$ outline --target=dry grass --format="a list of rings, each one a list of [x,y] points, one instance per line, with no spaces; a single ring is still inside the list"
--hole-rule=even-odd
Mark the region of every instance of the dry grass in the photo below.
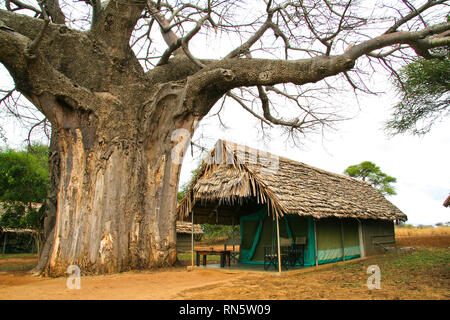
[[[445,248],[450,247],[450,226],[442,226],[435,228],[431,227],[421,228],[396,228],[395,232],[396,236],[397,247],[413,246],[414,247],[430,247]]]

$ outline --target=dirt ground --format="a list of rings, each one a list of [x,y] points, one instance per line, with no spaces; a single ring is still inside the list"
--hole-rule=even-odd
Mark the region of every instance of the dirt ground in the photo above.
[[[235,300],[258,299],[292,299],[296,300],[315,299],[450,299],[450,262],[448,249],[423,249],[411,252],[390,254],[337,264],[321,266],[317,269],[312,268],[301,272],[295,271],[280,275],[264,272],[259,273],[242,271],[236,272],[220,270],[196,269],[189,271],[183,266],[155,271],[129,272],[114,275],[100,276],[85,276],[81,278],[81,289],[67,289],[66,278],[49,279],[32,276],[21,270],[17,271],[12,267],[17,265],[32,266],[35,261],[34,257],[20,258],[0,259],[0,270],[12,269],[8,271],[0,271],[0,299],[114,299],[227,299]],[[374,264],[379,265],[381,270],[381,289],[368,290],[366,283],[368,278],[367,267]]]
[[[183,290],[191,290],[210,285],[220,286],[225,283],[242,277],[244,275],[210,271],[198,272],[188,272],[185,267],[176,267],[154,271],[128,272],[114,275],[98,276],[86,276],[81,278],[81,289],[68,289],[66,285],[67,278],[45,278],[33,276],[23,271],[16,271],[0,272],[0,299],[37,299],[41,300],[48,299],[84,299],[88,300],[117,299],[163,299],[176,299]],[[20,263],[28,265],[36,258],[13,258],[0,260],[0,268],[4,269],[9,265],[16,265]]]

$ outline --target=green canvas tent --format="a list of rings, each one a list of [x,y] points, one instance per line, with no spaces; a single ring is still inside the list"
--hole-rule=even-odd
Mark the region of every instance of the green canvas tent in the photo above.
[[[306,238],[304,265],[309,266],[350,259],[383,252],[387,245],[395,245],[394,220],[406,221],[407,217],[367,182],[342,175],[329,172],[298,162],[255,149],[225,141],[219,140],[206,159],[177,208],[178,219],[190,221],[194,218],[194,223],[240,224],[240,262],[250,264],[262,264],[264,260],[264,246],[271,246],[277,248],[279,238],[295,239],[299,237]]]

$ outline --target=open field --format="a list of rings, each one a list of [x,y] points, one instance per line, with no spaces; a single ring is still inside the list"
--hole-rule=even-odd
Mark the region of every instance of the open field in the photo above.
[[[425,247],[446,248],[450,247],[450,226],[440,226],[442,227],[434,228],[430,227],[424,228],[396,228],[395,232],[396,236],[397,246],[400,247]]]
[[[66,278],[53,279],[34,277],[24,272],[24,265],[32,266],[37,258],[28,256],[20,258],[0,258],[0,299],[233,299],[399,299],[450,299],[450,250],[441,248],[422,248],[401,253],[394,253],[343,263],[321,266],[317,269],[312,268],[278,275],[273,273],[257,272],[234,272],[221,270],[201,269],[188,270],[183,266],[154,271],[130,272],[105,276],[87,276],[81,278],[81,290],[71,290],[66,288]],[[369,290],[365,284],[370,275],[366,273],[368,266],[377,264],[381,270],[381,289]]]

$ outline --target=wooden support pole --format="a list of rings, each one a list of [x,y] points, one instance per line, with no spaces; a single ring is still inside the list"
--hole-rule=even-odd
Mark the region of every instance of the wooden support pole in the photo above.
[[[316,221],[314,218],[314,229],[315,245],[315,265],[318,266],[318,251],[317,234],[317,228]]]
[[[232,216],[232,239],[233,253],[235,250],[235,244],[234,229],[234,216]]]
[[[342,255],[343,261],[345,261],[345,247],[344,234],[344,230],[342,220],[340,220],[341,236]]]
[[[4,232],[4,237],[3,250],[3,254],[5,254],[6,248],[7,236],[7,232]]]
[[[358,225],[359,239],[360,253],[361,257],[364,257],[365,255],[364,241],[363,234],[363,228],[362,224],[360,220],[358,220]]]
[[[191,265],[194,266],[194,213],[192,210],[191,215],[191,225],[192,223],[191,230]]]
[[[278,265],[279,273],[281,273],[281,255],[280,244],[279,227],[279,222],[278,215],[276,216],[277,234],[277,242],[278,260]]]

